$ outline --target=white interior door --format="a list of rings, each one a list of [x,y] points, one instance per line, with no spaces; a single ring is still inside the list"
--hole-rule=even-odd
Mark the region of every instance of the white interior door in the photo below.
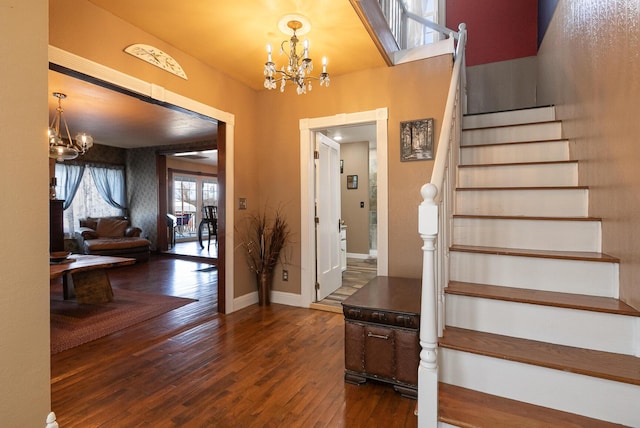
[[[340,252],[340,228],[341,206],[339,165],[340,157],[340,145],[323,134],[316,133],[316,149],[319,154],[316,164],[316,183],[315,187],[316,201],[316,258],[317,287],[316,300],[321,300],[342,286],[342,276]]]

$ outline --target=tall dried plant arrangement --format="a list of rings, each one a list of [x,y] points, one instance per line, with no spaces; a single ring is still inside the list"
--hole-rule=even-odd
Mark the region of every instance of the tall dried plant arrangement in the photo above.
[[[268,215],[266,210],[248,215],[246,233],[241,245],[244,249],[249,269],[256,275],[258,285],[259,305],[268,305],[270,301],[269,297],[273,276],[273,272],[279,260],[283,248],[290,243],[291,235],[290,229],[280,209],[275,210],[273,217]]]

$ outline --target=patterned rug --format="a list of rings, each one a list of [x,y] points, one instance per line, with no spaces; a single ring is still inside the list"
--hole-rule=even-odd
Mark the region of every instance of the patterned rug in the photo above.
[[[80,304],[73,300],[63,300],[62,286],[52,286],[50,303],[51,321],[51,354],[55,354],[105,336],[195,301],[191,299],[145,293],[119,289],[114,289],[114,301],[102,304]]]
[[[367,283],[377,275],[377,259],[373,258],[363,260],[361,259],[349,258],[347,262],[347,270],[342,273],[342,286],[324,299],[312,305],[313,308],[328,311],[342,313],[342,307],[341,303],[350,296]]]

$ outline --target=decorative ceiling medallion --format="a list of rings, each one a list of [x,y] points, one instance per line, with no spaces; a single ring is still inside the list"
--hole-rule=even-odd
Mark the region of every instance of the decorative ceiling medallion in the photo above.
[[[169,55],[159,49],[149,45],[143,44],[134,44],[125,48],[125,52],[149,63],[173,74],[186,80],[188,80],[187,76],[178,62]]]
[[[299,36],[307,34],[311,30],[311,25],[308,19],[302,15],[296,14],[287,14],[282,17],[278,22],[278,27],[280,31],[290,37],[294,35],[294,30],[289,26],[289,22],[293,21],[297,21],[301,26],[295,29],[295,33]]]

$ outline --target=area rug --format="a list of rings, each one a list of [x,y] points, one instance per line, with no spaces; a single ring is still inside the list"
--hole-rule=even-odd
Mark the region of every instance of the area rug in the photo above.
[[[64,300],[62,296],[62,288],[53,286],[51,290],[50,310],[51,314],[51,354],[55,354],[105,336],[185,305],[195,301],[190,299],[118,289],[114,289],[114,301],[102,304],[80,304],[73,300]]]

